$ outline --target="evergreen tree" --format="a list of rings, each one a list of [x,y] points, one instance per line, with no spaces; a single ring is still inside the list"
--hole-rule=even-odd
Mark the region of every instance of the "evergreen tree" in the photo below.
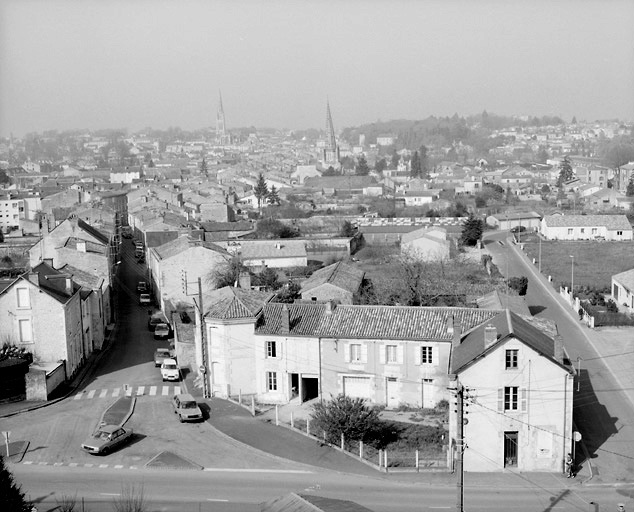
[[[31,508],[31,504],[26,501],[24,493],[21,490],[21,486],[17,485],[14,480],[13,474],[6,468],[3,456],[0,455],[0,507],[3,511],[12,512],[30,512]]]
[[[419,154],[421,171],[420,176],[421,178],[430,179],[429,172],[429,165],[428,150],[425,145],[421,145],[419,149]]]
[[[339,236],[344,237],[350,237],[354,236],[356,232],[355,228],[350,221],[346,220],[345,220],[341,226],[340,230],[339,231]]]
[[[634,196],[634,181],[631,179],[628,184],[626,190],[626,196],[630,197]]]
[[[393,152],[391,156],[390,168],[393,169],[397,169],[400,158],[400,157],[396,151],[397,150],[393,150]]]
[[[278,192],[274,184],[271,188],[267,196],[267,202],[272,205],[280,205],[281,202],[279,196]]]
[[[557,187],[562,187],[564,183],[572,179],[574,175],[570,160],[567,155],[560,164],[559,168],[560,170],[557,182]]]
[[[261,208],[263,200],[267,197],[269,193],[267,184],[261,172],[258,179],[254,192],[258,202],[258,208]]]
[[[418,151],[415,151],[412,157],[410,165],[410,176],[413,178],[417,178],[421,176],[421,164],[420,157]]]
[[[376,161],[375,166],[375,172],[380,173],[387,168],[387,163],[385,158],[381,158]]]
[[[477,218],[471,213],[463,225],[460,240],[463,245],[472,246],[476,245],[481,238],[484,230],[484,224],[482,220]]]
[[[362,153],[358,158],[355,169],[356,175],[361,176],[367,176],[369,172],[369,167],[366,159],[364,155]]]

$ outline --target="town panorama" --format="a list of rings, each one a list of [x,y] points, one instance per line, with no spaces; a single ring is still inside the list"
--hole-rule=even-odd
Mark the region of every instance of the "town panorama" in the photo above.
[[[586,121],[548,116],[511,117],[493,113],[382,122],[341,129],[327,100],[320,129],[295,131],[261,128],[229,128],[220,96],[213,126],[198,130],[121,129],[50,131],[0,139],[0,424],[4,435],[2,471],[1,510],[167,510],[459,510],[624,510],[631,505],[634,450],[634,125],[617,120]]]

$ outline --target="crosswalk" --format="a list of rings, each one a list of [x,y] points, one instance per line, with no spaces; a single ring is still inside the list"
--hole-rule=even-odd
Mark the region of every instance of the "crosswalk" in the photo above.
[[[73,400],[103,398],[115,398],[129,394],[136,396],[170,396],[181,393],[181,386],[177,385],[148,386],[141,385],[137,386],[120,387],[111,389],[100,389],[82,390],[73,397]]]

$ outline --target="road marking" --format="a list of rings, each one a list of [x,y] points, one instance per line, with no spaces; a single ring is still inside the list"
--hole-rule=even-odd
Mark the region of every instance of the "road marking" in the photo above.
[[[168,396],[169,392],[169,386],[163,386],[162,389],[162,396]]]
[[[72,463],[69,463],[69,467],[74,467],[78,466],[78,463],[74,462],[70,462]]]
[[[78,400],[82,398],[83,394],[83,391],[79,392],[79,393],[75,395],[74,400]]]
[[[96,392],[96,390],[90,390],[88,393],[87,398],[92,399],[94,396]]]
[[[53,465],[56,467],[62,466],[64,464],[61,462],[55,462]]]
[[[209,498],[205,501],[214,502],[227,502],[230,500],[224,499],[211,499]]]
[[[121,391],[121,388],[115,388],[112,394],[112,397],[118,397]]]
[[[237,473],[241,472],[248,473],[270,473],[293,474],[312,474],[312,471],[304,470],[281,470],[253,469],[246,469],[224,468],[203,468],[203,471],[210,472],[222,472]]]
[[[432,509],[449,509],[453,507],[448,506],[430,506],[427,508]]]
[[[127,469],[137,470],[139,469],[138,466],[136,466],[132,465],[134,466],[129,466],[129,468]]]
[[[32,465],[33,463],[33,461],[26,461],[22,464],[28,465]]]
[[[145,390],[145,386],[139,386],[137,390],[137,395],[139,396],[143,395]]]
[[[107,389],[103,389],[100,394],[99,397],[100,398],[105,398],[108,393],[109,390]]]
[[[149,395],[152,396],[156,395],[157,390],[157,386],[151,386],[149,391]]]
[[[102,468],[108,468],[109,465],[107,464],[101,464],[97,467]]]
[[[48,462],[39,462],[38,465],[48,465]]]
[[[181,390],[180,386],[174,386],[174,393],[175,395],[180,394],[181,394]]]
[[[114,469],[121,469],[125,466],[121,465],[116,465],[115,464]]]

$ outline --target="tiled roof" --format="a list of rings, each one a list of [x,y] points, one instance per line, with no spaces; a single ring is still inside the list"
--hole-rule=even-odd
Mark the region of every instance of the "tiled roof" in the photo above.
[[[59,270],[72,276],[73,281],[85,288],[93,290],[99,288],[104,280],[103,277],[98,276],[95,272],[87,272],[67,264],[62,267]]]
[[[454,318],[461,323],[464,329],[470,329],[495,316],[498,312],[494,311],[465,308],[444,308],[344,305],[334,306],[329,314],[325,303],[314,304],[286,304],[290,317],[290,333],[283,332],[281,319],[282,311],[282,304],[271,303],[266,305],[256,327],[256,334],[283,334],[311,336],[375,339],[451,340],[452,336],[448,330],[448,325]]]
[[[469,329],[462,329],[467,333],[462,339],[460,344],[452,351],[451,368],[451,373],[457,373],[473,362],[477,358],[490,352],[511,337],[515,337],[542,355],[551,359],[556,362],[553,358],[554,354],[554,341],[552,337],[546,334],[540,329],[514,313],[507,311],[498,312],[490,321],[484,322],[468,333]],[[485,327],[490,324],[497,329],[497,341],[486,349],[484,345]]]
[[[611,230],[631,230],[632,226],[625,215],[552,215],[544,217],[547,227],[587,227],[604,226]]]
[[[524,298],[518,295],[511,295],[503,293],[498,290],[494,290],[488,294],[476,299],[477,304],[480,309],[496,309],[494,310],[509,309],[515,313],[525,315],[530,315],[530,311]]]
[[[80,219],[77,219],[77,223],[78,227],[92,235],[95,238],[104,244],[108,244],[108,237],[106,236],[100,231],[84,221]]]
[[[105,255],[107,251],[107,247],[100,243],[96,243],[91,241],[87,241],[77,238],[73,237],[69,237],[66,241],[64,245],[65,248],[77,250],[78,243],[85,242],[86,250],[87,253],[94,253],[98,254]]]
[[[300,257],[306,257],[305,241],[301,240],[297,241],[289,239],[283,239],[281,240],[268,240],[246,241],[240,241],[241,249],[241,255],[243,259],[262,259],[277,258]]]
[[[403,235],[401,239],[401,243],[404,244],[423,238],[427,238],[438,242],[442,244],[450,244],[450,242],[446,240],[447,232],[446,228],[434,227],[424,227],[407,233]]]
[[[192,239],[187,235],[183,235],[171,241],[154,248],[155,251],[159,258],[166,259],[178,255],[191,248],[199,246],[229,257],[225,250],[221,247],[215,244]]]
[[[329,498],[312,495],[299,495],[291,492],[290,494],[272,499],[262,504],[261,512],[366,512],[373,512],[369,509],[352,501]]]
[[[209,318],[225,320],[230,319],[255,318],[266,303],[271,300],[274,294],[232,287],[224,287],[213,291],[204,298],[205,316]]]
[[[631,269],[612,276],[612,279],[616,281],[632,292],[634,292],[634,269]]]
[[[353,293],[358,290],[362,282],[365,272],[353,266],[341,261],[316,271],[302,285],[301,291],[304,292],[326,283],[333,285]]]

